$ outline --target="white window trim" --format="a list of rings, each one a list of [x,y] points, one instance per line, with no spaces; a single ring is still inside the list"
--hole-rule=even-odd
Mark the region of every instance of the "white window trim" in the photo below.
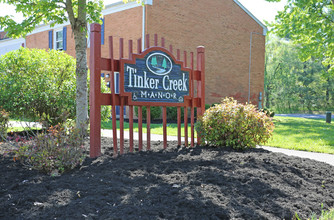
[[[62,48],[57,48],[57,44],[56,37],[57,32],[61,32],[63,36],[63,27],[55,29],[53,31],[53,44],[54,44],[53,48],[56,50],[63,50],[63,46]],[[63,41],[63,45],[64,47],[64,43]],[[64,40],[63,38],[62,41]],[[58,42],[60,42],[59,40]]]
[[[90,48],[90,25],[88,22],[87,29],[87,48]]]

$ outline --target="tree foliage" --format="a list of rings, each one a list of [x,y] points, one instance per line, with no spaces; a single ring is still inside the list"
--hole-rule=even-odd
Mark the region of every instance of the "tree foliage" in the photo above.
[[[87,26],[87,22],[100,22],[101,11],[103,7],[103,0],[92,0],[88,1],[84,0],[43,0],[39,1],[31,0],[0,0],[2,2],[16,7],[16,12],[21,12],[25,19],[20,23],[15,22],[12,16],[0,16],[0,27],[6,31],[8,37],[21,37],[33,31],[37,25],[43,24],[48,24],[52,27],[56,24],[63,24],[68,21],[70,22],[75,41],[76,61],[76,121],[77,127],[81,129],[81,133],[85,136],[88,125],[88,109],[87,86],[87,57],[86,53],[87,45],[86,34]]]
[[[311,59],[316,59],[322,62],[323,65],[329,68],[328,73],[334,74],[334,0],[289,0],[283,11],[279,12],[276,18],[276,22],[274,25],[274,31],[278,36],[290,39],[299,47],[298,56],[304,61]],[[266,0],[270,2],[278,2],[281,0]]]
[[[334,90],[332,89],[334,85],[334,79],[327,75],[328,67],[324,67],[320,62],[312,58],[306,61],[300,60],[298,56],[299,51],[297,47],[290,41],[273,36],[270,34],[267,39],[266,52],[265,85],[265,107],[274,110],[278,113],[287,113],[306,112],[310,113],[316,111],[323,111],[332,110],[332,106],[334,106]]]
[[[52,27],[56,24],[62,24],[68,21],[71,21],[75,27],[80,27],[83,31],[86,27],[86,22],[98,22],[101,15],[101,11],[103,7],[103,1],[101,0],[88,1],[88,2],[81,0],[44,0],[40,1],[28,0],[0,0],[0,2],[15,6],[18,13],[22,13],[25,19],[20,23],[15,22],[13,15],[0,16],[0,26],[7,32],[7,36],[10,37],[15,38],[23,36],[33,31],[37,25],[43,24],[48,24]],[[85,19],[81,20],[82,14],[86,14],[87,15]]]

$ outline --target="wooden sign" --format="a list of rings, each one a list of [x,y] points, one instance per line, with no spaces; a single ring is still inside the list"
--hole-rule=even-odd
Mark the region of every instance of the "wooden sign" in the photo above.
[[[138,150],[143,150],[143,134],[142,107],[146,106],[146,128],[147,132],[146,149],[150,151],[150,143],[151,139],[150,128],[150,106],[162,106],[163,147],[167,149],[167,107],[177,107],[177,133],[178,145],[181,145],[181,107],[184,111],[184,145],[188,147],[188,108],[190,111],[190,145],[192,148],[195,144],[195,131],[194,127],[195,119],[195,107],[198,116],[203,115],[205,108],[205,67],[204,46],[197,47],[197,55],[196,59],[197,67],[195,70],[194,53],[189,53],[190,64],[187,68],[187,52],[184,50],[182,62],[179,48],[175,60],[171,44],[168,51],[165,47],[165,40],[161,37],[161,47],[158,46],[158,36],[154,34],[154,47],[150,47],[149,35],[146,35],[146,49],[141,52],[141,39],[137,39],[137,55],[133,51],[133,42],[129,39],[128,46],[128,59],[123,58],[124,52],[124,43],[122,38],[119,39],[119,60],[114,59],[114,45],[112,36],[108,36],[109,58],[105,58],[101,57],[101,26],[98,24],[91,24],[90,45],[90,149],[90,157],[97,157],[101,155],[101,105],[112,105],[112,128],[113,155],[123,154],[125,145],[124,126],[124,106],[128,106],[129,116],[129,143],[128,141],[129,152],[134,152],[134,106],[138,106]],[[110,84],[112,93],[101,93],[101,70],[110,72],[111,79]],[[116,122],[116,106],[120,106],[119,128]],[[116,86],[114,73],[119,71],[120,83]],[[200,144],[201,140],[200,133],[197,136],[197,143]],[[120,91],[119,95],[114,92],[119,85]],[[117,129],[119,129],[119,139],[117,133]],[[118,138],[119,140],[119,150],[118,147]]]
[[[148,101],[150,103],[148,104],[157,103],[162,106],[168,103],[184,103],[186,98],[189,98],[190,86],[190,75],[191,69],[185,68],[182,67],[182,63],[177,61],[171,53],[165,49],[160,47],[151,47],[151,48],[138,55],[139,54],[134,54],[131,60],[121,60],[121,72],[124,73],[121,77],[121,91],[123,91],[123,96],[128,96],[129,98],[128,103],[135,105],[146,105]]]

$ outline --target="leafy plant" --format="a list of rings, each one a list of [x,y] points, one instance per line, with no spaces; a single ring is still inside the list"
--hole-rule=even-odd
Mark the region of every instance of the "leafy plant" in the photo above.
[[[232,98],[224,98],[221,104],[218,104],[208,109],[203,116],[199,118],[196,124],[196,129],[207,144],[215,146],[229,146],[235,149],[244,149],[256,147],[257,144],[264,143],[271,137],[274,127],[272,120],[264,113],[258,111],[254,105],[250,104],[243,105]]]
[[[23,118],[33,121],[38,120],[44,114],[48,117],[49,123],[54,125],[58,123],[59,115],[64,111],[68,111],[71,118],[75,118],[75,97],[76,93],[75,70],[75,62],[74,58],[68,55],[63,52],[52,50],[48,52],[44,50],[23,48],[7,53],[0,57],[0,103],[6,111],[11,112],[12,117]]]
[[[161,115],[162,112],[161,107],[157,106],[151,106],[150,108],[150,112],[151,120],[159,119]],[[142,109],[142,115],[143,119],[146,119],[147,113],[147,109],[146,111],[147,107],[145,106],[143,106]],[[138,106],[135,106],[135,113],[137,117],[138,115]]]
[[[177,121],[178,117],[177,119],[177,107],[168,107],[166,108],[167,116],[167,120],[176,121]],[[185,108],[181,107],[181,121],[185,120],[184,119],[184,109]]]
[[[275,114],[275,112],[270,110],[271,109],[264,108],[260,110],[265,113],[266,113],[267,116],[273,118]]]
[[[81,165],[85,157],[83,143],[83,139],[80,135],[79,130],[74,128],[69,121],[69,123],[61,125],[51,126],[46,133],[37,135],[34,139],[27,141],[23,141],[19,143],[19,147],[15,152],[14,161],[19,160],[24,164],[32,168],[43,172],[47,174],[57,175],[74,168],[78,165]]]
[[[5,110],[0,107],[0,141],[3,140],[5,140],[7,136],[7,132],[9,120],[9,113],[5,111]]]

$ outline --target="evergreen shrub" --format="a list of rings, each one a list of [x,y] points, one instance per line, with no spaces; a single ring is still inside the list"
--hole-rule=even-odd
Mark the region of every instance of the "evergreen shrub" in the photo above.
[[[177,119],[177,107],[167,107],[166,110],[167,116],[167,120],[173,121],[177,121],[178,117]],[[185,108],[181,107],[181,121],[185,120],[184,119],[184,109]]]
[[[151,106],[150,108],[150,112],[151,120],[155,120],[160,118],[161,116],[162,110],[160,106]],[[146,120],[147,112],[146,108],[148,107],[144,106],[142,108],[142,117],[145,121]],[[138,106],[135,106],[135,113],[138,118]]]
[[[221,104],[218,104],[208,109],[198,120],[195,127],[203,139],[208,145],[217,146],[227,146],[241,150],[249,148],[253,148],[260,143],[266,143],[273,133],[274,125],[271,118],[267,116],[265,112],[258,111],[254,105],[250,104],[243,105],[232,98],[224,98]]]

